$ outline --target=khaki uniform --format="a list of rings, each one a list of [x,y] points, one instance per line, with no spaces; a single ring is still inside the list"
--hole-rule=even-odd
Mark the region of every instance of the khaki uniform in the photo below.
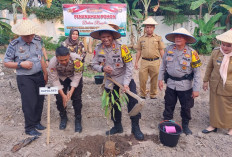
[[[142,58],[139,72],[140,90],[140,95],[143,97],[147,96],[146,95],[146,85],[148,78],[148,74],[150,77],[150,97],[154,98],[157,94],[157,83],[159,70],[160,62],[159,58],[161,58],[160,54],[160,50],[164,49],[165,47],[161,37],[155,34],[154,33],[152,37],[148,37],[145,35],[141,37],[140,38],[137,45],[137,48],[140,52],[141,50],[141,56]],[[144,59],[158,59],[156,60],[150,61]]]
[[[223,86],[223,82],[219,71],[223,58],[223,54],[221,53],[219,48],[213,51],[210,59],[208,63],[207,67],[203,81],[208,82],[209,80],[210,94],[210,125],[216,128],[232,128],[232,57],[230,57],[230,59],[228,67],[227,79],[224,88]]]
[[[59,64],[56,58],[56,56],[53,57],[50,62],[48,67],[49,69],[49,79],[52,82],[53,86],[57,86],[59,90],[62,89],[63,89],[63,85],[61,85],[60,80],[64,81],[65,79],[70,78],[72,82],[71,81],[71,86],[76,87],[77,87],[82,76],[83,67],[83,63],[79,60],[81,59],[78,54],[72,53],[70,55],[70,59],[68,64],[66,67],[62,65]]]

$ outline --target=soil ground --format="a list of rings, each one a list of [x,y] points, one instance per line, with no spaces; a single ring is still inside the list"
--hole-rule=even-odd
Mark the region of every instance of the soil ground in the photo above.
[[[2,64],[3,55],[1,55],[0,72],[5,72],[0,77],[0,93],[1,97],[0,102],[0,157],[35,157],[39,156],[48,157],[62,156],[79,157],[95,157],[102,156],[103,144],[107,139],[105,132],[113,125],[111,121],[108,125],[102,109],[101,110],[100,89],[101,85],[96,85],[93,78],[84,77],[83,100],[82,116],[83,130],[81,134],[74,132],[74,112],[70,101],[67,110],[69,119],[67,127],[64,131],[59,130],[58,126],[60,121],[58,112],[56,108],[55,97],[51,95],[51,131],[50,144],[46,146],[46,130],[42,131],[42,136],[27,146],[14,153],[11,152],[11,148],[20,141],[28,137],[24,132],[24,119],[22,111],[20,95],[17,88],[16,77],[13,70],[4,68]],[[117,156],[126,157],[149,157],[158,156],[171,157],[175,156],[182,157],[188,156],[195,157],[212,157],[216,156],[231,157],[232,137],[225,135],[228,130],[219,129],[217,133],[213,133],[205,135],[200,132],[209,125],[209,92],[200,91],[200,96],[195,99],[195,105],[192,109],[192,119],[190,123],[190,127],[194,134],[187,136],[182,133],[177,146],[173,148],[167,147],[160,143],[158,125],[162,118],[162,113],[164,109],[164,90],[159,92],[158,99],[154,100],[147,98],[146,103],[142,111],[142,118],[140,121],[140,127],[145,136],[145,141],[136,141],[131,133],[131,123],[125,106],[123,109],[122,124],[125,131],[121,134],[112,136],[111,140],[116,142]],[[181,123],[180,112],[180,104],[178,103],[175,110],[174,119],[177,123]],[[46,126],[47,114],[47,99],[46,97],[41,123]],[[203,63],[201,71],[203,77],[208,58],[207,56],[200,56]],[[138,77],[138,71],[134,71],[134,78],[137,84],[137,92],[139,88]]]

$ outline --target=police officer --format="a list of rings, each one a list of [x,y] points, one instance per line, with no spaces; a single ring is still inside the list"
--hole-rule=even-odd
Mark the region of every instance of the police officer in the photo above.
[[[158,85],[161,91],[163,87],[163,80],[167,81],[167,87],[165,93],[165,109],[163,113],[164,120],[170,120],[173,118],[173,114],[178,97],[181,105],[181,112],[183,132],[187,135],[192,133],[188,126],[191,119],[191,114],[190,110],[194,105],[194,98],[199,97],[200,83],[200,68],[201,64],[202,64],[196,51],[186,44],[192,44],[196,42],[196,40],[185,28],[180,28],[166,35],[166,39],[170,41],[175,43],[167,48],[163,57],[163,60],[160,68]]]
[[[67,122],[68,121],[66,108],[68,100],[72,99],[72,104],[74,109],[75,115],[75,132],[79,132],[79,134],[82,130],[81,121],[82,117],[81,116],[82,102],[81,93],[82,95],[83,82],[82,78],[83,64],[81,61],[82,59],[79,54],[73,53],[69,53],[69,49],[67,47],[61,46],[56,49],[56,56],[55,56],[50,60],[48,68],[49,68],[49,80],[52,82],[53,86],[57,86],[59,91],[58,90],[59,94],[56,95],[56,100],[57,108],[59,112],[61,119],[59,127],[60,130],[64,130],[66,128]]]
[[[159,24],[151,17],[150,17],[143,22],[145,26],[145,30],[146,34],[144,36],[140,37],[138,42],[137,45],[137,51],[135,65],[135,69],[138,69],[138,62],[141,56],[142,58],[139,73],[140,90],[140,94],[141,98],[145,99],[146,97],[146,85],[148,78],[149,75],[150,77],[150,98],[152,99],[156,99],[157,95],[157,84],[159,71],[160,61],[159,59],[163,57],[164,51],[164,44],[162,41],[162,37],[155,34],[154,33],[155,25]]]
[[[93,68],[99,72],[105,72],[106,76],[110,77],[119,83],[124,86],[124,90],[129,90],[136,94],[136,85],[132,77],[133,68],[132,57],[130,52],[126,45],[122,45],[115,40],[122,36],[117,31],[107,24],[105,24],[95,31],[94,31],[89,35],[96,39],[101,40],[102,43],[96,46],[95,51],[95,55],[92,62]],[[122,115],[117,106],[118,105],[114,105],[115,115],[114,119],[112,111],[111,112],[111,118],[115,125],[110,130],[106,132],[107,135],[111,134],[122,133],[123,129],[121,122],[121,117]],[[132,132],[137,140],[143,140],[144,136],[140,129],[139,124],[139,120],[141,117],[141,113],[139,113],[135,116],[130,117],[132,124]],[[110,90],[114,89],[119,93],[119,87],[115,85],[111,86],[112,82],[106,79],[105,86],[106,92],[110,92]],[[129,100],[128,105],[128,111],[129,113],[138,101],[127,94]]]
[[[13,68],[16,69],[17,81],[19,91],[21,95],[22,103],[22,109],[24,114],[25,122],[25,133],[29,135],[40,135],[42,134],[36,130],[43,130],[46,128],[40,124],[43,107],[44,97],[45,96],[39,95],[39,87],[44,87],[47,81],[47,77],[46,65],[45,60],[41,59],[43,55],[41,43],[41,38],[35,35],[39,29],[36,24],[28,19],[24,18],[24,19],[18,21],[17,24],[12,27],[12,32],[20,36],[20,37],[12,41],[9,45],[6,52],[4,60],[4,65],[9,68]]]

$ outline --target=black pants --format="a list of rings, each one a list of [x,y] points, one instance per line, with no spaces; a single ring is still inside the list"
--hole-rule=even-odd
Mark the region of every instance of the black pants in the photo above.
[[[172,89],[168,87],[167,88],[165,92],[165,98],[164,96],[165,101],[165,109],[163,113],[164,118],[165,120],[169,120],[173,118],[173,114],[175,107],[175,106],[177,102],[177,98],[179,99],[181,106],[181,113],[182,120],[191,120],[191,114],[190,110],[194,105],[194,99],[192,97],[192,89],[185,91],[177,91]]]
[[[40,123],[41,119],[42,111],[43,109],[44,97],[43,95],[39,95],[39,87],[44,87],[45,85],[44,77],[42,72],[40,72],[33,75],[17,75],[17,82],[19,91],[21,95],[22,106],[23,114],[24,112],[25,124],[25,130],[28,131],[29,131],[34,128],[36,124]]]
[[[81,115],[82,103],[82,93],[83,83],[83,79],[82,77],[79,83],[78,87],[76,87],[73,93],[71,98],[73,107],[74,108],[75,116]],[[58,111],[59,109],[60,114],[64,113],[66,110],[63,105],[63,103],[62,96],[59,94],[56,95],[56,102]],[[64,86],[63,91],[66,95],[67,93],[67,91],[71,89],[70,83],[71,85],[71,80],[68,78],[64,80],[65,81],[60,80],[60,83]]]
[[[113,107],[115,111],[115,116],[113,119],[113,109],[111,112],[111,117],[112,121],[114,121],[116,123],[120,123],[121,121],[122,114],[120,110],[118,108],[116,104],[114,104]],[[128,114],[132,109],[138,102],[136,99],[127,94],[129,101],[127,106],[128,110]],[[136,85],[133,79],[132,79],[129,85],[130,91],[136,94],[137,94],[136,89]],[[130,119],[140,119],[141,117],[141,113],[139,113],[135,116],[131,116]],[[119,94],[119,87],[116,85],[115,84],[113,89],[117,91]],[[110,92],[110,89],[105,88],[106,91],[109,92]],[[116,99],[117,97],[113,91],[114,98]],[[121,105],[119,101],[117,101],[120,105]]]

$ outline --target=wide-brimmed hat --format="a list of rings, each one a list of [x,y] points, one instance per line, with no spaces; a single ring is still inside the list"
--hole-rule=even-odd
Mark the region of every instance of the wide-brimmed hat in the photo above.
[[[38,24],[37,24],[26,18],[21,19],[23,20],[18,20],[16,24],[12,26],[11,31],[12,29],[12,32],[16,34],[21,36],[24,35],[29,35],[38,33],[39,29],[39,28]]]
[[[170,33],[165,36],[165,37],[168,41],[175,42],[175,36],[178,35],[183,35],[185,36],[187,41],[186,42],[186,43],[191,44],[195,43],[197,41],[195,37],[189,32],[184,28],[181,28],[177,29]]]
[[[232,43],[232,29],[229,30],[220,35],[217,35],[216,38],[217,40],[222,41],[228,43]]]
[[[146,25],[158,25],[158,23],[151,17],[149,17],[141,24]]]
[[[102,25],[96,30],[90,33],[90,35],[92,38],[100,40],[100,36],[99,32],[104,31],[108,31],[112,32],[114,39],[117,39],[121,37],[121,34],[114,29],[109,25],[107,24],[103,24],[105,25]]]
[[[119,26],[111,22],[109,22],[108,25],[109,25],[117,31],[119,30]]]

